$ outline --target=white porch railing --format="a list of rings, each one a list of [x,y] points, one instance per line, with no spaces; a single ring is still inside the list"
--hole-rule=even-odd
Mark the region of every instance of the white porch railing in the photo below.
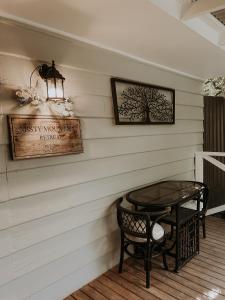
[[[225,164],[224,164],[211,156],[224,157],[225,157],[225,152],[196,152],[195,155],[195,180],[201,182],[203,182],[204,175],[203,172],[203,163],[204,159],[212,164],[216,167],[225,172]],[[225,210],[225,205],[223,205],[210,209],[207,211],[207,215],[213,214]],[[224,197],[225,199],[225,194]]]

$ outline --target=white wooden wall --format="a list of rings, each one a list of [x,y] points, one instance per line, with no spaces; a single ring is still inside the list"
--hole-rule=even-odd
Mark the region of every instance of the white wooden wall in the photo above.
[[[0,77],[1,83],[0,106],[0,245],[0,300],[24,299],[41,300],[60,299],[102,273],[118,262],[118,234],[115,215],[114,201],[119,196],[136,187],[167,178],[184,179],[193,179],[194,171],[194,152],[202,150],[203,112],[203,98],[199,95],[201,82],[160,69],[93,47],[52,36],[21,27],[1,23],[0,28]],[[9,156],[6,115],[10,113],[43,113],[32,107],[19,108],[13,98],[13,90],[28,83],[30,74],[38,60],[52,60],[64,66],[61,70],[66,79],[65,95],[72,97],[75,103],[75,114],[80,117],[84,142],[84,154],[17,161],[12,161]],[[176,88],[176,124],[155,126],[114,126],[110,85],[110,76],[115,76]]]

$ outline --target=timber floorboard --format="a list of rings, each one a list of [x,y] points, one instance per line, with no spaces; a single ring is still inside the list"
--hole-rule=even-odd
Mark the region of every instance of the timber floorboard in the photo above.
[[[160,257],[153,259],[153,263],[151,275],[151,287],[148,289],[145,288],[145,274],[142,261],[129,258],[125,262],[123,272],[119,275],[116,266],[79,290],[75,292],[63,300],[103,300],[107,299],[114,300],[140,300],[144,299],[149,300],[154,299],[169,300],[176,299],[183,300],[192,299],[225,300],[225,220],[209,216],[206,220],[206,239],[200,239],[200,254],[196,256],[177,273],[164,270],[162,266],[162,260]],[[170,266],[172,263],[171,258],[167,258]]]

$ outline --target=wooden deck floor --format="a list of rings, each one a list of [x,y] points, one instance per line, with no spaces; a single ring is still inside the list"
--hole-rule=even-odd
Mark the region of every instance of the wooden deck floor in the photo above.
[[[121,300],[162,299],[164,300],[179,299],[183,300],[188,299],[225,299],[225,220],[219,219],[212,217],[207,217],[207,237],[205,240],[201,239],[200,248],[200,254],[194,258],[177,274],[163,270],[160,259],[153,260],[153,269],[151,273],[151,289],[145,289],[145,274],[141,262],[128,259],[124,266],[124,272],[118,275],[117,268],[114,268],[66,298],[65,300],[106,300],[104,299]]]

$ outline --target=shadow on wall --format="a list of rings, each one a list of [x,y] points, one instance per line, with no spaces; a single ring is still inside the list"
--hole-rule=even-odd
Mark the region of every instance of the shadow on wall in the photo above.
[[[10,14],[19,16],[30,22],[38,23],[51,28],[60,30],[57,24],[61,24],[60,20],[63,21],[65,32],[70,32],[70,29],[79,26],[79,33],[82,37],[89,32],[94,20],[93,17],[83,12],[76,8],[76,1],[55,0],[47,1],[51,3],[51,11],[50,9],[43,11],[43,6],[41,6],[39,0],[17,0],[13,1],[1,1],[1,10],[6,11]],[[59,64],[65,63],[64,59],[67,55],[67,51],[69,51],[66,45],[60,44],[60,48],[56,46],[50,36],[47,37],[47,42],[43,43],[43,33],[37,34],[37,38],[35,41],[39,54],[40,54],[38,58],[34,53],[34,48],[35,46],[32,39],[32,43],[29,42],[27,34],[24,35],[23,28],[20,28],[18,33],[13,35],[13,30],[9,29],[6,34],[3,28],[0,31],[0,35],[8,50],[10,47],[10,52],[27,56],[33,59],[40,59],[46,61],[51,61],[53,57],[57,62]],[[16,26],[11,23],[4,20],[1,22],[11,27],[11,28]],[[2,45],[0,50],[4,50],[4,45]],[[1,27],[5,27],[2,23]],[[16,44],[17,49],[14,48]]]

